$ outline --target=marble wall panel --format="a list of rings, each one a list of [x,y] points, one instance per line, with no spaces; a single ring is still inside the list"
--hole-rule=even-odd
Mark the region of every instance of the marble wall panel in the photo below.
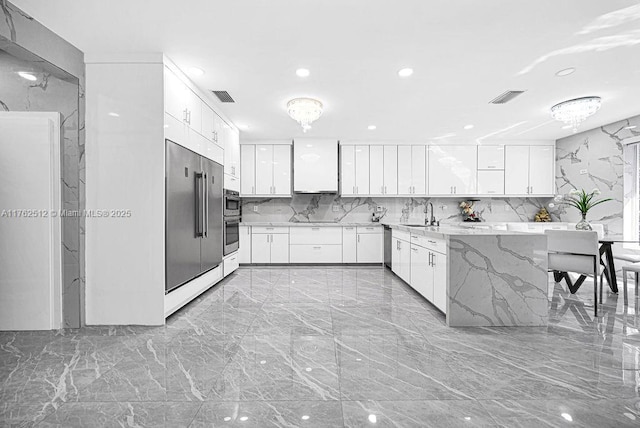
[[[7,111],[59,111],[62,116],[61,134],[63,138],[61,146],[62,170],[62,205],[64,209],[81,211],[85,209],[84,170],[84,57],[83,53],[10,3],[2,0],[0,6],[3,17],[0,21],[0,109]],[[78,328],[84,321],[84,217],[68,217],[63,220],[63,327]],[[30,82],[17,75],[17,71],[29,71],[38,79]]]

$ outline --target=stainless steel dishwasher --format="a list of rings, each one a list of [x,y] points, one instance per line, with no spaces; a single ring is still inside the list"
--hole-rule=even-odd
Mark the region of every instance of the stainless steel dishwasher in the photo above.
[[[388,268],[392,269],[392,252],[391,248],[392,242],[392,231],[389,225],[384,225],[384,263]]]

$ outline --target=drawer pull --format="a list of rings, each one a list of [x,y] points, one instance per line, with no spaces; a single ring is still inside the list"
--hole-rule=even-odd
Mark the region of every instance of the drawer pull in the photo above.
[[[314,246],[313,249],[320,249],[323,247],[319,246]]]
[[[321,229],[318,227],[312,227],[312,230],[314,231],[318,231]]]
[[[432,244],[436,244],[436,242],[431,240],[428,240],[428,242]]]
[[[266,230],[274,230],[274,228],[271,228],[267,227]]]
[[[416,252],[419,250],[416,248],[411,247],[413,248],[410,249],[413,249],[411,250]]]
[[[414,239],[419,239],[419,237],[414,235],[412,235],[411,238]]]

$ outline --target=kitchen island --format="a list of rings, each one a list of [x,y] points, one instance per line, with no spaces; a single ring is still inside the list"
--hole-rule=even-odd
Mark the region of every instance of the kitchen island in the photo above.
[[[479,229],[452,226],[430,227],[417,227],[391,223],[386,223],[393,229],[393,271],[445,314],[447,325],[452,327],[473,326],[546,326],[548,317],[547,237],[543,234],[511,232],[503,230]]]

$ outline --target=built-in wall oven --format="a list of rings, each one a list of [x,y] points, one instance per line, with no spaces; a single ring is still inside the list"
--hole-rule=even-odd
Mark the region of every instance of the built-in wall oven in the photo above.
[[[224,216],[235,217],[240,217],[240,199],[239,192],[231,190],[225,189],[224,192]]]
[[[240,217],[224,216],[224,250],[223,252],[225,256],[238,250],[239,246],[239,227]]]

